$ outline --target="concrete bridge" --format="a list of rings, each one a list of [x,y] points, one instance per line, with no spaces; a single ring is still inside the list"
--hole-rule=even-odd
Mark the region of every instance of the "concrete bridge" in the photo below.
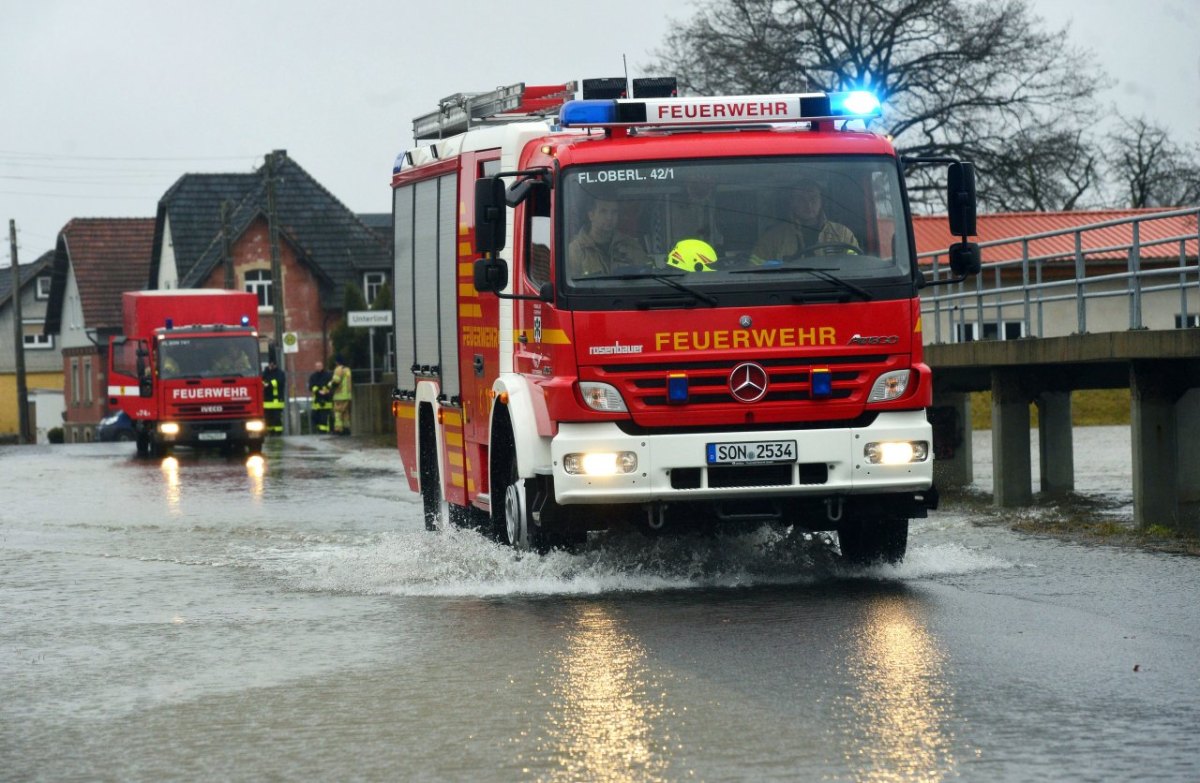
[[[1200,330],[1196,316],[1200,277],[1196,259],[1200,214],[1194,209],[982,244],[986,268],[979,278],[951,290],[934,288],[922,299],[927,339],[935,332],[934,343],[925,346],[925,357],[934,372],[935,477],[940,487],[969,484],[973,479],[969,392],[992,392],[994,503],[1004,508],[1033,504],[1030,404],[1037,405],[1039,419],[1040,491],[1061,494],[1074,490],[1074,469],[1071,392],[1088,389],[1127,388],[1131,390],[1132,481],[1135,521],[1142,528],[1154,525],[1200,534]],[[1104,231],[1097,254],[1104,264],[1088,261],[1089,231]],[[1007,244],[1016,249],[1010,260],[986,264],[990,247],[994,260]],[[1130,242],[1113,244],[1113,229],[1127,229]],[[975,340],[985,329],[999,339]],[[1041,243],[1050,250],[1041,254],[1030,251]],[[942,336],[970,341],[940,343]],[[1113,329],[1089,333],[1087,326]],[[1068,253],[1053,248],[1066,242]],[[1116,270],[1111,260],[1123,256]]]

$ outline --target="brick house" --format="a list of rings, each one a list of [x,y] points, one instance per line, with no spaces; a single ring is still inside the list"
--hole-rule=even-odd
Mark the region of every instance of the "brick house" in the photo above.
[[[74,218],[60,231],[55,248],[44,334],[58,336],[61,349],[61,366],[64,377],[64,440],[70,444],[95,440],[95,426],[108,413],[106,373],[108,338],[122,332],[121,294],[125,291],[143,289],[150,264],[154,220],[150,218]]]
[[[285,357],[291,395],[307,396],[302,384],[317,360],[326,360],[332,352],[329,332],[341,317],[347,284],[357,285],[370,301],[391,277],[390,216],[354,214],[281,150],[267,156],[275,155],[276,177],[275,193],[284,312],[284,331],[297,333],[298,351]],[[267,163],[255,172],[241,174],[187,174],[180,178],[160,199],[154,229],[153,250],[147,279],[141,287],[156,289],[183,288],[226,288],[247,290],[258,295],[263,361],[275,337],[273,305],[276,288],[272,273],[268,220]]]

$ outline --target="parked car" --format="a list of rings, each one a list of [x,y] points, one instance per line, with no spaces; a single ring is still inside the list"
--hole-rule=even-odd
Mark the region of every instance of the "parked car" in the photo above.
[[[124,411],[119,411],[104,418],[99,422],[96,432],[98,441],[134,441],[135,433],[131,419]]]

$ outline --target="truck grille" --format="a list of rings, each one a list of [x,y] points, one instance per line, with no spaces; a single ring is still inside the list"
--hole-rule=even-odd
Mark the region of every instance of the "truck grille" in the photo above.
[[[175,416],[192,419],[217,418],[238,418],[250,415],[252,408],[251,402],[237,402],[224,401],[217,403],[200,403],[180,405],[175,407]]]
[[[599,379],[617,386],[630,407],[649,411],[677,407],[668,402],[666,393],[668,373],[687,373],[689,390],[688,406],[741,404],[732,394],[729,385],[730,374],[744,359],[716,362],[689,362],[673,364],[602,365]],[[766,370],[768,377],[768,391],[755,405],[804,402],[812,399],[811,372],[814,367],[830,368],[832,378],[832,393],[820,400],[865,400],[866,385],[888,366],[890,357],[886,355],[859,355],[850,357],[764,359],[754,362]]]

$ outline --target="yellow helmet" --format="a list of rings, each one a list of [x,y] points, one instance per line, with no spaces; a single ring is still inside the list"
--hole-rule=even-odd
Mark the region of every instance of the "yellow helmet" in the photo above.
[[[679,241],[667,256],[666,265],[688,272],[702,271],[707,272],[717,271],[713,268],[717,260],[717,253],[711,245],[700,239],[690,238]]]

